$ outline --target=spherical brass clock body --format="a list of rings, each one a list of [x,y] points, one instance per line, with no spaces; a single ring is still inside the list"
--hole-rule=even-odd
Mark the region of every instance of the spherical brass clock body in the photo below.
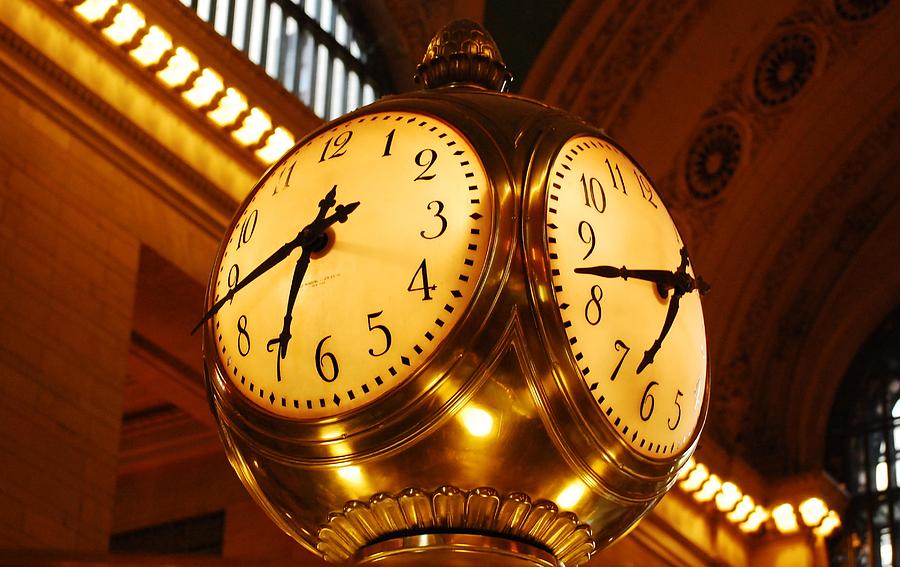
[[[219,251],[209,288],[204,346],[210,399],[231,464],[258,503],[283,530],[328,559],[374,561],[428,539],[448,534],[517,542],[571,565],[621,536],[664,495],[696,445],[708,401],[706,348],[697,278],[683,244],[646,174],[610,139],[574,117],[531,100],[470,85],[457,85],[380,100],[312,133],[269,170],[239,210]]]

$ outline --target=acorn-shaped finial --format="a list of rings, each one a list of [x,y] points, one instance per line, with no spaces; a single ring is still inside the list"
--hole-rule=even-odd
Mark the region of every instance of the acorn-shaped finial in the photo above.
[[[503,91],[512,78],[491,35],[479,24],[466,18],[449,23],[436,34],[427,47],[422,63],[418,65],[415,79],[427,89],[435,88],[454,83],[473,83],[492,90]]]

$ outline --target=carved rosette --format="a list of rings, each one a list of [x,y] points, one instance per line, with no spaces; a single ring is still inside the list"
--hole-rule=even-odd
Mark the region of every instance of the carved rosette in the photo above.
[[[393,536],[452,531],[489,534],[527,541],[550,550],[559,561],[567,565],[578,565],[588,560],[595,547],[590,528],[570,512],[560,512],[556,504],[547,500],[533,501],[525,493],[512,493],[502,496],[493,488],[481,487],[466,491],[453,486],[443,486],[433,491],[408,488],[395,495],[380,493],[373,496],[367,502],[349,501],[341,511],[329,513],[328,522],[319,529],[317,549],[330,561],[346,561],[367,544]]]
[[[494,90],[503,91],[505,86],[512,78],[491,35],[480,25],[470,20],[463,19],[452,22],[439,31],[428,45],[422,63],[417,66],[416,81],[421,82],[426,89],[435,88],[453,83],[463,83],[476,84]]]
[[[783,104],[797,95],[811,78],[817,63],[817,46],[815,38],[806,32],[797,31],[782,35],[766,49],[757,64],[754,75],[754,95],[764,106],[773,107]]]

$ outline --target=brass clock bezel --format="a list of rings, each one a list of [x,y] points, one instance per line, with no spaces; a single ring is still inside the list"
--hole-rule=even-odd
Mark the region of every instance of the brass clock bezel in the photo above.
[[[572,121],[544,134],[538,141],[532,156],[532,165],[525,183],[523,236],[529,296],[541,344],[533,350],[544,352],[546,367],[537,372],[536,392],[543,399],[547,422],[555,434],[563,440],[560,445],[574,463],[602,489],[619,496],[625,502],[641,501],[661,496],[674,481],[676,472],[688,459],[695,449],[708,412],[710,377],[708,356],[702,407],[689,441],[682,450],[661,459],[652,459],[637,452],[623,439],[603,414],[587,388],[569,344],[553,291],[547,246],[546,212],[550,169],[556,157],[568,141],[577,136],[594,136],[611,144],[628,157],[655,189],[651,178],[633,157],[616,142],[602,132],[583,123]]]
[[[341,415],[308,419],[292,419],[268,413],[246,398],[225,376],[225,368],[214,345],[211,320],[204,324],[203,350],[209,397],[215,415],[233,435],[245,437],[276,460],[285,461],[280,455],[292,455],[291,462],[311,466],[328,466],[390,447],[428,433],[448,414],[455,411],[484,377],[477,369],[486,362],[494,343],[483,336],[496,331],[485,326],[508,274],[517,230],[517,207],[511,175],[496,143],[479,123],[453,104],[434,98],[399,97],[384,99],[346,115],[311,132],[266,171],[242,203],[229,225],[226,235],[234,231],[251,198],[278,167],[309,140],[342,124],[374,113],[393,112],[416,113],[441,122],[460,133],[477,153],[484,167],[491,201],[492,228],[484,264],[468,307],[449,334],[405,381],[383,396]],[[219,246],[207,290],[206,309],[211,308],[216,276],[224,254],[227,237]]]

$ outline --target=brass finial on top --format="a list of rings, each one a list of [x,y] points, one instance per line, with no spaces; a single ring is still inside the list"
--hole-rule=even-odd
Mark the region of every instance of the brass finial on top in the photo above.
[[[467,19],[461,19],[449,23],[436,34],[427,47],[422,63],[418,65],[415,80],[422,83],[425,89],[429,89],[456,83],[474,83],[492,90],[503,91],[512,78],[492,37],[480,24]]]

